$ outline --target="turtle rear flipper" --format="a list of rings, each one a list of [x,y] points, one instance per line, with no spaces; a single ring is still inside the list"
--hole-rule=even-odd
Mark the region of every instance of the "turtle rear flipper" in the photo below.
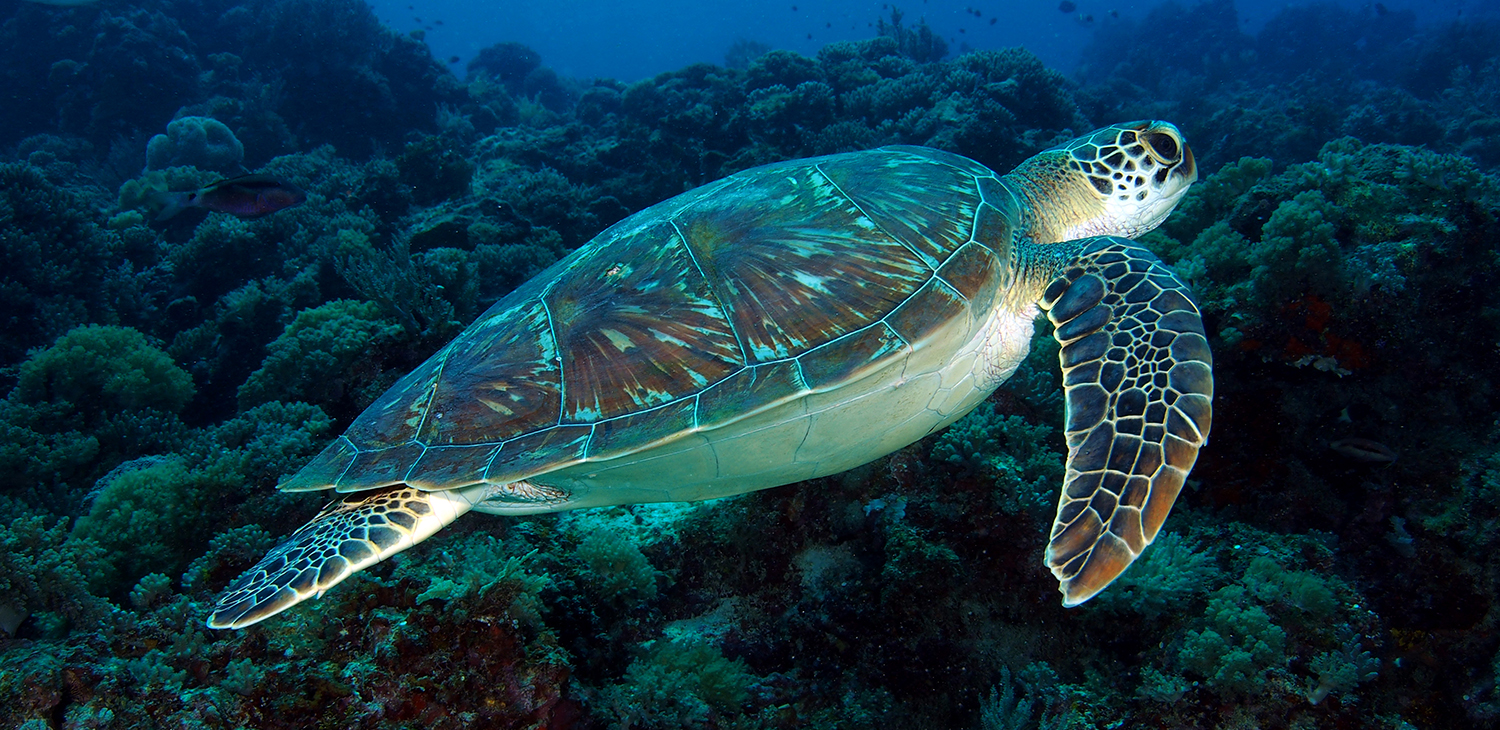
[[[402,485],[378,491],[358,493],[330,503],[319,515],[290,536],[221,593],[207,626],[218,629],[243,628],[270,617],[308,598],[316,597],[358,571],[423,541],[474,506],[457,491],[425,492]]]
[[[1065,606],[1076,606],[1097,594],[1127,568],[1156,537],[1207,438],[1211,424],[1212,362],[1199,311],[1184,284],[1150,252],[1126,238],[1100,237],[1077,241],[1076,256],[1048,287],[1040,303],[1056,328],[1066,396],[1066,440],[1069,450],[1063,489],[1046,553],[1046,563],[1060,581]]]

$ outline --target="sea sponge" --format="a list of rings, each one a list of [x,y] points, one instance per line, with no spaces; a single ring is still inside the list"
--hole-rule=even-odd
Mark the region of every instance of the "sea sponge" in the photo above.
[[[190,191],[205,186],[219,177],[213,173],[188,166],[176,166],[144,172],[140,177],[123,182],[118,194],[117,205],[122,212],[143,209],[153,217],[163,205],[159,199],[162,193],[177,191]]]
[[[43,170],[28,164],[0,164],[0,283],[0,323],[6,334],[0,341],[0,360],[9,366],[23,359],[29,349],[44,345],[74,325],[107,319],[111,310],[104,286],[108,271],[118,266],[118,235],[100,228],[89,212],[90,202],[69,188],[61,187],[47,178]]]
[[[1028,514],[1039,520],[1049,519],[1056,501],[1055,490],[1062,483],[1064,457],[1050,447],[1053,428],[1045,424],[1034,424],[1019,416],[1002,414],[990,404],[983,404],[938,436],[931,450],[931,459],[960,467],[966,475],[977,475],[994,486],[993,498],[1002,512],[1008,515]]]
[[[190,166],[227,173],[237,171],[244,158],[244,146],[227,126],[212,118],[191,116],[177,119],[169,123],[166,134],[154,135],[147,145],[147,168],[153,171],[175,166]]]
[[[184,460],[176,458],[147,458],[138,460],[113,471],[96,486],[96,495],[88,513],[75,523],[71,538],[90,540],[106,550],[104,559],[114,568],[109,586],[111,593],[127,593],[147,573],[179,574],[207,541],[209,525],[202,519],[212,500],[230,486],[211,475],[191,469]]]
[[[277,339],[267,347],[268,354],[262,365],[239,390],[240,408],[248,408],[275,400],[323,403],[341,400],[366,382],[355,366],[368,358],[370,349],[399,337],[403,331],[399,325],[380,316],[380,306],[374,303],[349,300],[338,300],[302,311]]]
[[[801,144],[804,136],[812,134],[827,127],[836,118],[836,103],[833,89],[822,82],[808,81],[791,88],[778,84],[755,90],[748,97],[749,106],[746,115],[751,125],[751,136],[757,140],[785,146]]]
[[[20,367],[17,385],[0,405],[0,470],[9,475],[27,502],[59,512],[73,512],[80,508],[86,488],[92,481],[123,461],[145,454],[160,453],[176,448],[186,430],[178,415],[195,395],[191,377],[137,331],[126,327],[92,325],[72,330],[47,349],[37,351]]]
[[[66,522],[47,527],[47,518],[36,515],[18,517],[0,525],[0,605],[8,609],[12,623],[19,624],[31,615],[47,611],[56,615],[49,624],[65,626],[69,623],[98,625],[114,609],[91,592],[90,585],[100,582],[108,570],[107,553],[93,541],[70,539]]]
[[[1177,657],[1184,668],[1205,678],[1209,686],[1225,696],[1254,695],[1263,691],[1271,671],[1284,668],[1288,661],[1286,632],[1274,622],[1264,608],[1252,602],[1244,586],[1230,585],[1218,590],[1209,603],[1206,615],[1210,625],[1200,630],[1187,631]]]
[[[904,75],[915,71],[916,63],[899,54],[896,42],[887,36],[857,41],[840,41],[824,46],[818,53],[818,62],[828,83],[841,94],[857,88],[875,83],[881,79]]]
[[[551,68],[541,67],[530,72],[523,82],[522,91],[526,97],[535,101],[550,111],[560,114],[566,113],[571,107],[577,95],[565,85],[562,78]]]
[[[737,715],[750,694],[749,689],[755,678],[743,660],[725,658],[716,646],[697,639],[674,640],[652,642],[646,655],[635,660],[626,671],[623,681],[600,691],[597,706],[617,714],[621,720],[633,719],[654,727],[698,728],[718,726],[714,721],[717,716]]]
[[[593,576],[593,584],[605,600],[655,599],[658,592],[658,572],[636,544],[629,538],[611,530],[598,530],[589,533],[578,545],[577,554],[587,565]]]
[[[89,325],[71,330],[48,348],[36,354],[21,366],[14,398],[23,403],[67,402],[79,413],[91,415],[148,409],[179,414],[194,395],[192,378],[174,363],[166,353],[148,343],[140,332],[129,327]]]
[[[792,51],[774,50],[761,56],[752,63],[747,71],[744,90],[748,93],[775,86],[793,88],[805,82],[822,82],[822,72],[814,61]]]
[[[319,407],[305,403],[290,403],[275,401],[251,408],[236,417],[203,431],[207,444],[203,449],[210,456],[203,470],[224,473],[226,481],[245,484],[245,489],[262,489],[270,486],[298,469],[324,446],[324,439],[334,422]]]
[[[444,200],[461,196],[468,191],[475,166],[439,137],[428,135],[408,143],[395,162],[398,169],[401,182],[410,187],[412,199],[419,205],[429,206]]]
[[[1170,532],[1161,532],[1147,551],[1105,591],[1094,599],[1093,605],[1112,610],[1136,612],[1150,619],[1168,616],[1195,601],[1220,579],[1221,571],[1209,549],[1201,549],[1192,541]]]

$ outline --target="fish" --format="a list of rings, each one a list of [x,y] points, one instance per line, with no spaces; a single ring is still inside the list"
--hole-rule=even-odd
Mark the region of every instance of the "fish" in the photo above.
[[[1398,457],[1398,453],[1384,444],[1368,439],[1356,437],[1350,437],[1337,440],[1329,443],[1329,448],[1341,455],[1356,461],[1367,463],[1387,463],[1394,462]]]
[[[159,222],[169,219],[188,208],[199,208],[226,213],[247,219],[259,218],[304,203],[307,194],[295,185],[274,176],[259,174],[252,174],[218,181],[195,191],[159,193],[153,199],[161,208],[155,219]]]
[[[1071,0],[1063,0],[1059,4],[1058,9],[1065,14],[1072,14],[1077,8],[1077,4]]]

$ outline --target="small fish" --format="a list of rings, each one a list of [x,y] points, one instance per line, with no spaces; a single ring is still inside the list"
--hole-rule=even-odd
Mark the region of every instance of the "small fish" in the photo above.
[[[1071,0],[1062,0],[1058,7],[1059,11],[1065,14],[1070,14],[1077,10],[1077,4]]]
[[[458,56],[451,56],[448,60],[448,64],[458,64],[462,59]]]
[[[1353,460],[1368,463],[1387,463],[1394,462],[1398,456],[1397,452],[1384,444],[1368,439],[1356,437],[1350,437],[1330,442],[1328,447],[1337,453]]]
[[[301,204],[306,200],[306,193],[295,185],[272,176],[255,174],[218,181],[196,191],[161,193],[153,198],[162,208],[155,220],[159,222],[169,219],[188,208],[199,208],[226,213],[242,218],[255,219]]]

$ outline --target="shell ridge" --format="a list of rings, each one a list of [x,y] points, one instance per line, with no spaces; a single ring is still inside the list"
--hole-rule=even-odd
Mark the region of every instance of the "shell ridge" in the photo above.
[[[970,223],[970,231],[969,242],[976,243],[988,249],[991,248],[980,239],[980,228],[982,220],[980,213],[980,209],[985,203],[983,192],[980,185],[980,176],[973,176],[975,190],[979,197],[980,203],[976,205],[975,212]]]
[[[935,270],[928,262],[928,257],[900,237],[895,235],[890,231],[875,217],[869,214],[859,202],[839,185],[827,172],[823,170],[821,164],[815,164],[811,167],[847,201],[878,230],[892,240],[898,243],[929,268]]]
[[[628,419],[641,416],[673,407],[689,400],[693,400],[693,431],[697,432],[697,403],[701,392],[629,413],[623,414],[594,422],[591,426],[589,441],[577,463],[601,461],[635,453],[660,443],[660,441],[648,442],[597,458],[591,452],[600,427]],[[571,464],[563,464],[564,467]]]
[[[421,436],[425,431],[435,405],[437,391],[442,381],[445,370],[454,350],[446,345],[439,353],[440,360],[437,370],[432,379],[422,416],[414,431],[412,442],[423,446],[425,455],[426,445],[421,442]],[[411,467],[409,467],[404,477],[410,475]],[[415,467],[416,461],[411,466]]]
[[[356,462],[358,456],[361,452],[360,448],[349,439],[347,433],[340,435],[339,439],[348,444],[355,456],[349,459],[349,463],[345,465],[336,478],[332,481],[330,486],[336,487],[344,478],[349,470]]]
[[[800,386],[800,393],[810,393],[811,389],[799,358],[791,358],[797,382]]]
[[[490,471],[499,455],[504,451],[506,444],[515,439],[507,439],[499,444],[486,462],[485,467],[480,471],[481,479],[488,483],[488,476]]]
[[[882,326],[901,343],[901,348],[897,351],[902,359],[902,369],[901,380],[905,381],[906,370],[911,364],[912,355],[916,353],[916,347],[894,327],[885,321],[887,317],[883,317],[871,326],[878,324]]]
[[[915,349],[882,318],[810,349],[793,359],[797,362],[799,377],[803,380],[804,394],[829,392],[869,376],[871,367],[878,363],[889,362],[888,358],[901,357],[908,361]],[[802,359],[819,353],[823,350],[830,350],[839,345],[846,345],[857,340],[878,327],[900,341],[902,346],[847,371],[840,377],[816,386],[810,386],[802,369]]]
[[[956,296],[965,302],[971,301],[962,292],[945,279],[944,279],[935,272],[934,271],[933,278],[935,279],[938,286],[944,287],[953,292],[955,296]]]
[[[558,369],[558,385],[559,401],[558,414],[555,426],[563,425],[563,417],[566,411],[567,395],[567,380],[560,342],[558,338],[556,323],[550,307],[547,301],[547,296],[555,286],[556,280],[553,280],[538,296],[538,300],[547,319],[548,329],[553,341],[556,365]]]
[[[421,453],[414,459],[402,476],[401,482],[406,484],[410,480],[415,469],[421,464],[423,457],[425,457],[430,448],[427,444],[422,443],[420,439],[413,439],[413,443],[422,447]]]
[[[740,358],[742,363],[750,363],[749,353],[743,337],[739,332],[730,313],[731,309],[726,303],[714,281],[709,277],[699,261],[697,255],[685,234],[677,223],[679,213],[668,220],[677,236],[681,239],[682,245],[694,267],[704,281],[709,292],[720,309],[725,315],[725,321],[730,331],[734,334],[736,343],[740,350]]]
[[[605,421],[596,421],[590,425],[590,431],[587,442],[585,443],[580,455],[579,462],[586,462],[590,461],[591,452],[599,432],[597,427]]]

